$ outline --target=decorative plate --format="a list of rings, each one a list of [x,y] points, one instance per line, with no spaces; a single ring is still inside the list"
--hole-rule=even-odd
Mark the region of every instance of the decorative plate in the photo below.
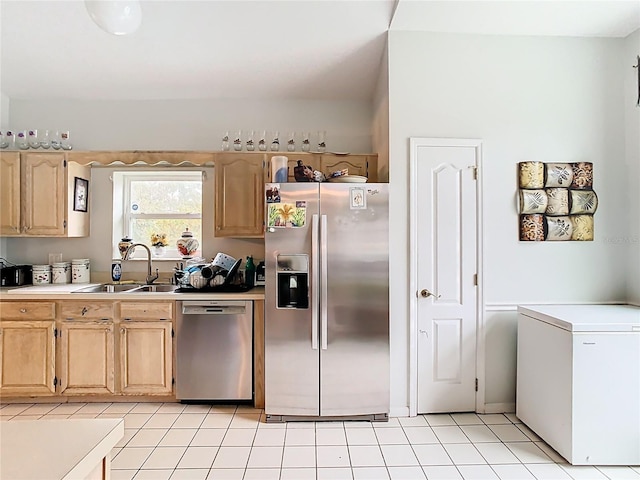
[[[328,181],[334,183],[366,183],[368,179],[367,177],[356,175],[344,175],[337,177],[329,178]]]

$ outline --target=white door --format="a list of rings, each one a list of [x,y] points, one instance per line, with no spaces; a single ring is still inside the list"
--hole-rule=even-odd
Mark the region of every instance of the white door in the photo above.
[[[451,139],[411,139],[412,189],[412,255],[411,264],[415,266],[412,285],[415,289],[415,319],[417,346],[417,413],[476,411],[476,336],[477,314],[477,171],[480,146],[479,141],[463,141]]]

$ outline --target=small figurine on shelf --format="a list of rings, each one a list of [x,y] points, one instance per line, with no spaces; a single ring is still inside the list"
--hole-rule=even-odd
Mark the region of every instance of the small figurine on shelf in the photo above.
[[[294,177],[297,182],[309,182],[314,180],[313,168],[310,166],[304,166],[302,160],[297,160],[297,166],[294,167]]]

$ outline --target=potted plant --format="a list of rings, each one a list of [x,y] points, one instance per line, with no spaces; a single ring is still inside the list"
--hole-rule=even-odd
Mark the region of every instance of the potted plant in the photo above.
[[[166,247],[168,244],[167,239],[165,233],[153,233],[151,236],[151,244],[153,247],[154,255],[159,256],[163,256],[166,252]]]

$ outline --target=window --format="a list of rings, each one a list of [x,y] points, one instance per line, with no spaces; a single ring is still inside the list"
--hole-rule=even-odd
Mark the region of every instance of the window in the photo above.
[[[120,237],[128,237],[133,239],[134,243],[142,243],[149,246],[154,254],[169,259],[181,258],[175,244],[187,227],[202,246],[202,171],[156,171],[147,170],[135,172],[114,172],[114,214],[121,211],[120,231]],[[163,234],[167,245],[163,252],[153,248],[152,240],[159,240],[153,236]],[[135,257],[146,258],[146,252],[137,249]],[[121,198],[121,208],[117,208],[117,198]]]

